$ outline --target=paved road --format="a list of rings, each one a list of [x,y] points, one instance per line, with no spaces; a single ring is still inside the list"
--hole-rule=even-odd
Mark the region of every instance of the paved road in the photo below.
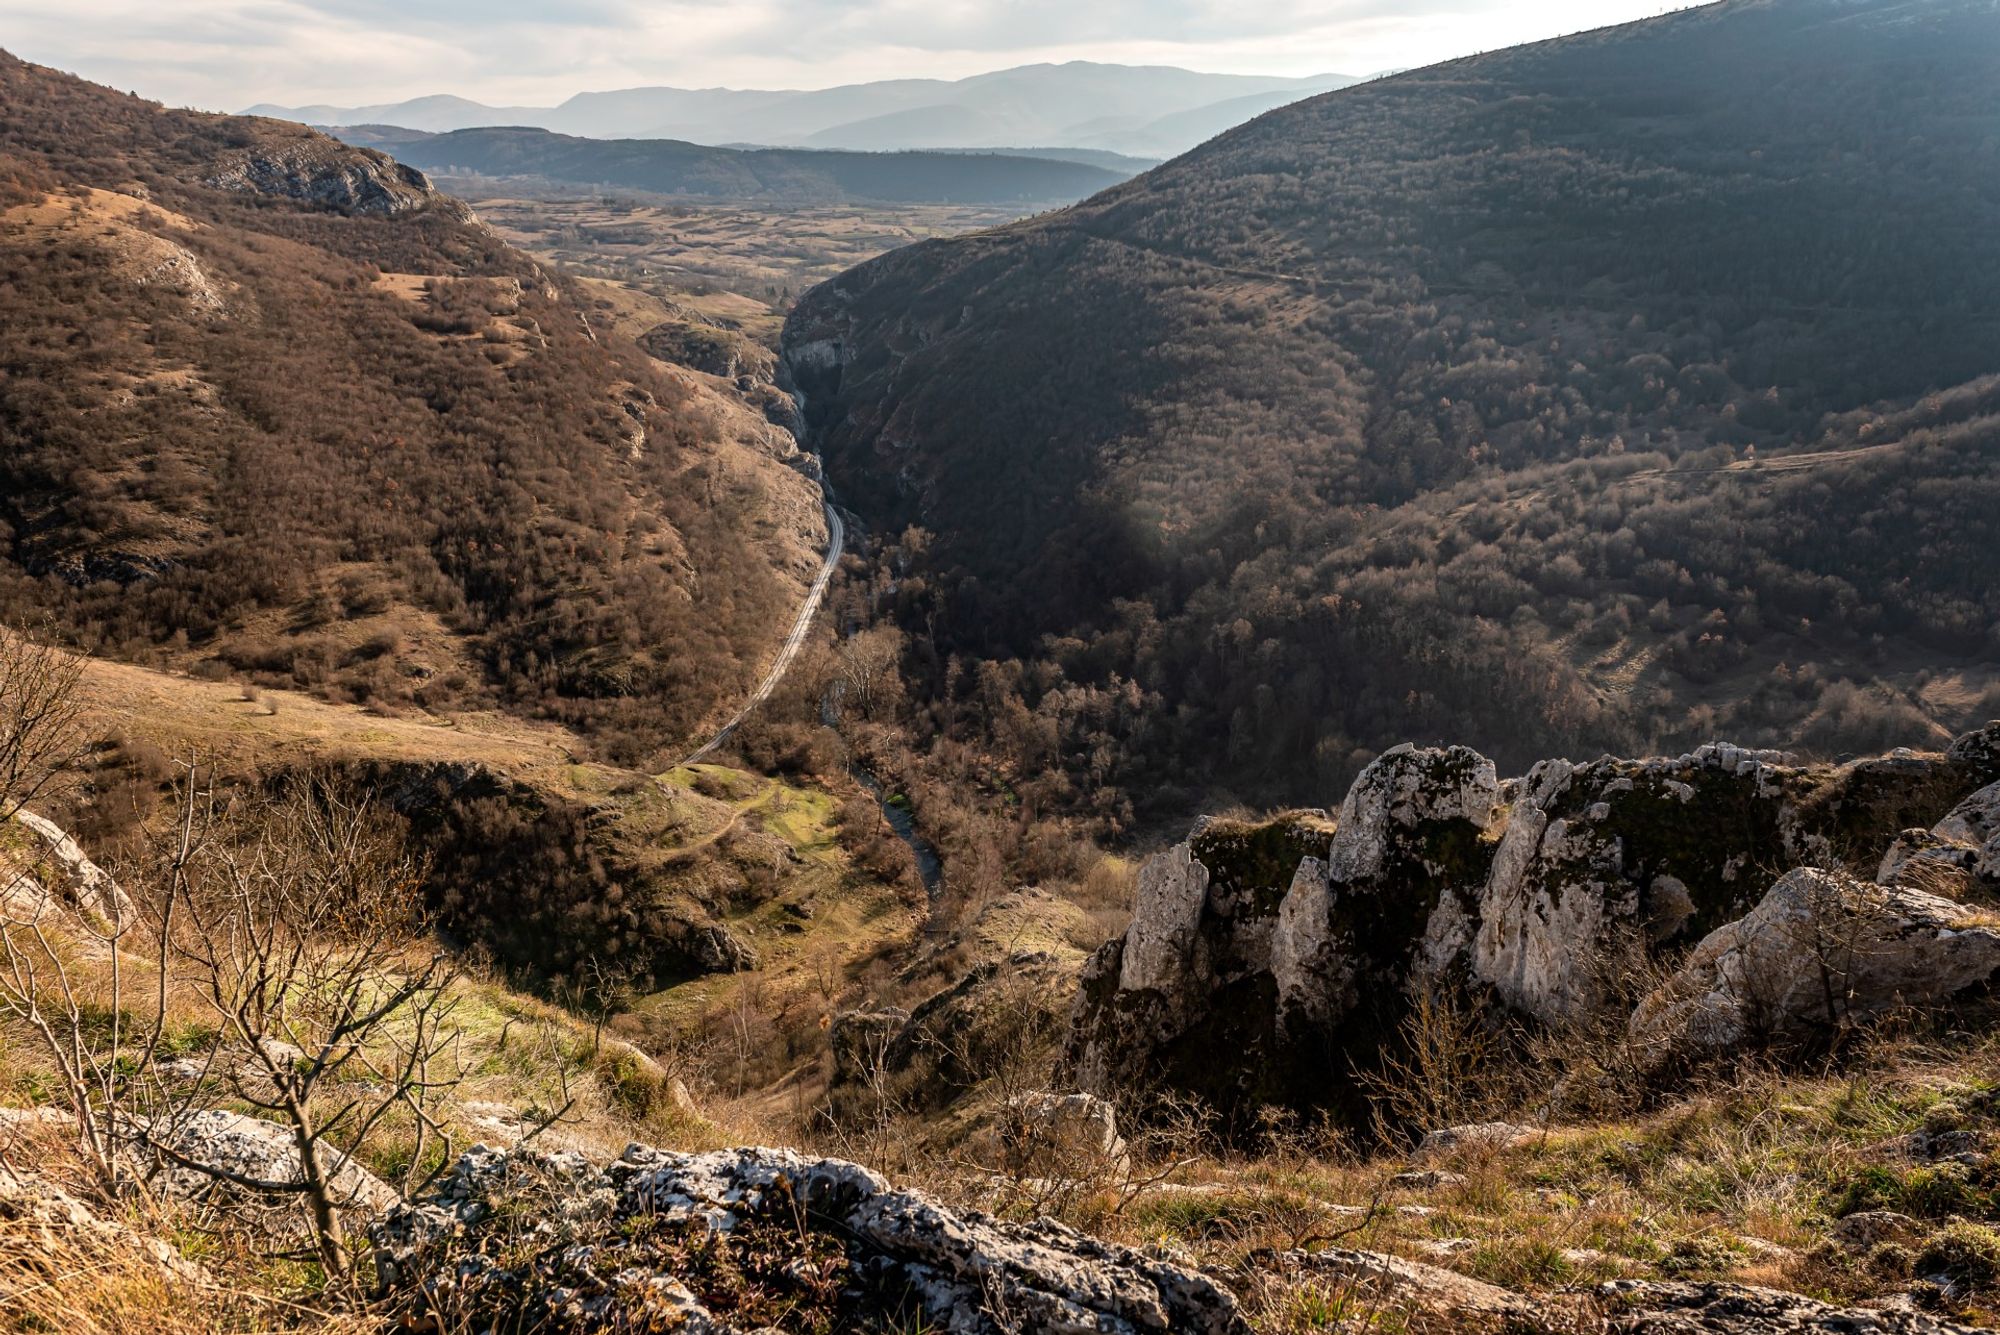
[[[751,713],[769,697],[783,678],[805,642],[836,568],[845,543],[844,523],[831,504],[823,502],[828,530],[828,545],[822,566],[801,607],[791,630],[764,679],[739,712],[707,743],[679,763],[684,766],[697,763],[716,751]]]

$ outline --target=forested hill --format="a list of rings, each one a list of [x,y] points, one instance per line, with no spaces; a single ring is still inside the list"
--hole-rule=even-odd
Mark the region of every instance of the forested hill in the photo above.
[[[792,598],[765,543],[776,489],[811,487],[772,460],[767,471],[719,435],[713,414],[634,347],[592,329],[576,290],[472,221],[466,209],[390,159],[281,122],[169,110],[0,54],[0,622],[17,626],[55,617],[77,642],[109,654],[392,707],[507,708],[592,728],[632,758],[683,739],[746,691],[787,621]]]
[[[2000,382],[2000,267],[2000,8],[1991,0],[1734,0],[1654,20],[1418,70],[1281,109],[1074,208],[996,232],[897,251],[814,291],[792,318],[787,341],[841,492],[886,531],[917,524],[930,535],[899,550],[898,616],[934,631],[943,655],[997,660],[980,680],[1038,722],[985,740],[1012,755],[1154,793],[1225,777],[1247,791],[1291,790],[1303,774],[1335,782],[1372,750],[1405,737],[1464,736],[1507,758],[1728,736],[1798,740],[1832,751],[1930,736],[2000,702]],[[969,682],[917,650],[908,665],[945,696]]]
[[[614,187],[685,197],[792,204],[869,202],[1040,205],[1072,202],[1125,179],[1130,173],[1082,162],[993,153],[933,152],[852,152],[793,149],[730,149],[669,140],[579,138],[532,128],[480,128],[433,135],[360,126],[356,140],[378,145],[404,162],[426,170],[496,177],[535,177],[573,185]]]

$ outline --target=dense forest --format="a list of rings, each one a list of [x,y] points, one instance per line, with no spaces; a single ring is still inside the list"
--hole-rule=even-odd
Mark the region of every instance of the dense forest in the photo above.
[[[1130,173],[1095,164],[998,153],[904,151],[875,153],[789,149],[730,149],[662,139],[588,139],[531,128],[480,128],[433,135],[362,126],[356,141],[379,146],[406,163],[427,170],[498,178],[531,177],[576,185],[610,187],[689,198],[792,204],[870,202],[1039,205],[1073,201],[1125,179]]]
[[[684,738],[742,692],[776,639],[792,596],[751,532],[766,498],[716,450],[716,424],[634,347],[593,329],[567,283],[470,220],[467,210],[384,157],[278,122],[171,111],[0,54],[0,617],[15,624],[53,616],[81,644],[109,654],[319,691],[334,698],[439,709],[498,705],[593,730],[609,751],[631,761]]]
[[[1516,766],[1540,754],[1668,747],[1721,735],[1830,753],[1932,741],[2000,704],[2000,16],[1976,0],[1736,0],[1637,24],[1436,66],[1285,107],[1078,207],[995,231],[896,251],[813,291],[791,318],[786,344],[835,483],[879,536],[870,614],[903,630],[908,720],[937,745],[998,761],[1013,798],[1089,810],[1115,828],[1153,809],[1181,811],[1210,784],[1266,802],[1332,791],[1380,748],[1409,738],[1465,740]]]

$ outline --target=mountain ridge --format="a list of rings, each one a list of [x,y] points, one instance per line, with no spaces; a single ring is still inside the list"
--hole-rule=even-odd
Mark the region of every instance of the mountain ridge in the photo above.
[[[1379,748],[1410,736],[1462,735],[1503,758],[1690,744],[1718,719],[1748,741],[1805,735],[1832,752],[1941,736],[1999,693],[1990,524],[2000,344],[1994,139],[2000,59],[1992,4],[1724,3],[1436,66],[1288,105],[1064,212],[888,254],[808,293],[787,326],[787,353],[839,492],[884,538],[904,591],[883,613],[913,632],[907,665],[929,691],[944,692],[954,658],[1020,673],[1013,700],[1056,732],[1050,746],[1003,738],[969,709],[942,726],[954,739],[1019,755],[1022,775],[1119,811],[1107,788],[1184,802],[1181,782],[1282,801],[1274,775],[1349,776]]]
[[[1357,82],[1353,76],[1330,74],[1297,78],[1209,74],[1166,66],[1129,66],[1080,61],[1015,67],[954,80],[898,79],[807,90],[685,89],[660,86],[575,94],[556,107],[490,107],[446,94],[362,107],[256,105],[243,113],[322,124],[397,124],[433,132],[520,124],[588,138],[669,138],[710,145],[734,143],[867,150],[918,148],[988,148],[1028,142],[1166,156],[1195,142],[1160,142],[1144,137],[1157,122],[1195,113],[1214,115],[1218,106],[1246,96],[1306,95]],[[949,144],[937,135],[934,120],[941,111],[957,126]],[[1100,133],[1081,132],[1089,123],[1114,118],[1130,122]],[[914,118],[903,137],[881,135],[882,127]]]
[[[842,150],[714,147],[667,139],[602,140],[563,135],[533,127],[489,127],[398,137],[393,127],[357,127],[355,142],[377,146],[426,171],[494,178],[537,177],[573,185],[604,186],[682,197],[798,203],[877,202],[1037,205],[1072,202],[1123,180],[1132,172],[1077,160],[1047,159],[986,152],[861,152]]]

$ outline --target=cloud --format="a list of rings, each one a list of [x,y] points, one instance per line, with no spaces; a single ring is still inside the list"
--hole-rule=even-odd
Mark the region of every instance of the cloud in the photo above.
[[[447,91],[495,104],[552,104],[577,91],[642,85],[804,87],[896,77],[955,77],[1038,60],[1090,59],[1266,74],[1364,73],[1419,63],[1657,13],[1660,0],[1215,0],[167,0],[11,0],[6,44],[18,55],[171,102],[232,110],[257,102],[363,104]]]

